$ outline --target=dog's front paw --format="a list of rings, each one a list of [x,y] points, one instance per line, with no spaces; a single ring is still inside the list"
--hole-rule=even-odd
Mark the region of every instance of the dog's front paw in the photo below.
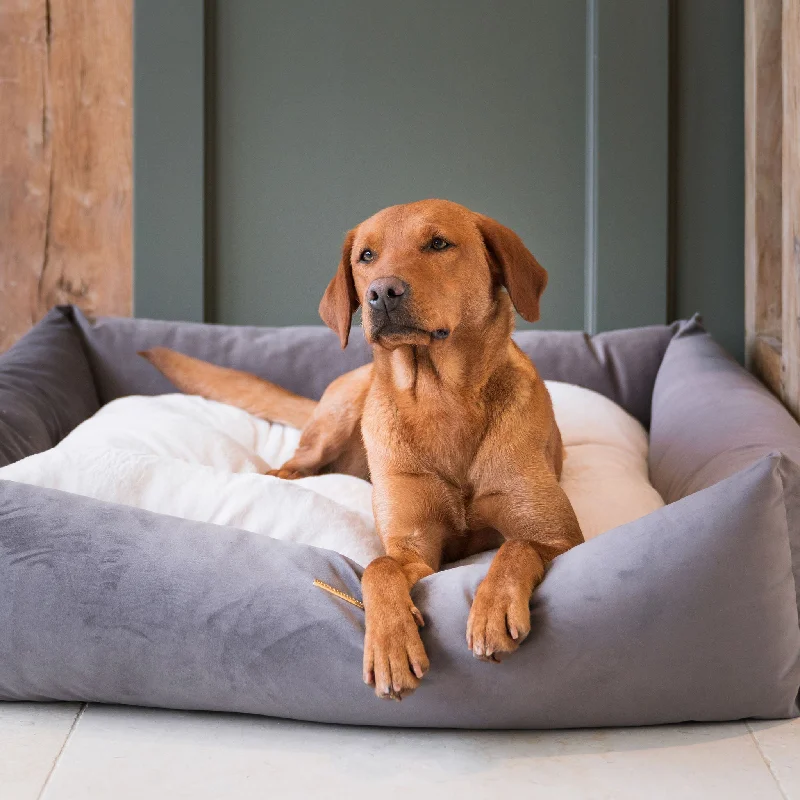
[[[268,476],[276,477],[287,480],[293,480],[305,477],[301,472],[294,470],[281,467],[281,468],[269,470],[265,473]]]
[[[488,661],[499,662],[501,655],[514,652],[530,631],[529,595],[520,589],[494,586],[489,580],[484,580],[479,586],[472,605],[467,625],[466,640],[475,657]]]
[[[383,615],[373,620],[368,619],[365,640],[363,671],[364,682],[375,687],[375,693],[379,698],[400,700],[415,690],[429,667],[429,661],[417,628],[425,623],[416,607],[412,606],[399,614]]]

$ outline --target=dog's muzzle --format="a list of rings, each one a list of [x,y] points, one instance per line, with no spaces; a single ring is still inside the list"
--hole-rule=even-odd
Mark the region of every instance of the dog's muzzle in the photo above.
[[[367,289],[365,300],[370,309],[370,329],[373,340],[379,337],[401,337],[405,335],[421,336],[429,336],[435,339],[446,339],[450,331],[441,328],[431,332],[420,327],[413,314],[410,302],[411,288],[406,282],[394,275],[373,280]]]

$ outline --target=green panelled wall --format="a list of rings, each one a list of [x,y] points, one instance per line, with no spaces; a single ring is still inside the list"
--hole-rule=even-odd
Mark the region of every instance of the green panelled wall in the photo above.
[[[137,0],[134,7],[134,315],[142,317],[202,321],[204,314],[204,257],[205,221],[204,208],[206,185],[204,169],[205,23],[202,3],[197,0]]]
[[[470,0],[349,0],[322,4],[314,0],[226,0],[218,5],[216,94],[217,216],[216,286],[219,318],[222,322],[284,324],[317,322],[318,299],[335,269],[345,231],[384,206],[431,197],[444,197],[496,217],[518,231],[552,275],[542,313],[545,326],[582,327],[584,199],[585,10],[583,1],[547,2],[508,0],[499,7]]]
[[[137,315],[251,324],[316,323],[318,298],[334,269],[344,231],[382,206],[430,196],[447,197],[494,216],[517,229],[551,274],[540,326],[597,330],[665,321],[669,313],[704,312],[712,329],[734,352],[741,352],[742,235],[741,0],[508,0],[494,5],[472,0],[333,0],[327,4],[306,0],[137,0],[135,57],[135,308]]]
[[[700,311],[709,330],[742,362],[744,349],[744,29],[743,0],[678,0],[673,8],[676,41],[672,56],[675,85],[673,132],[675,143],[673,184],[676,224],[673,238],[674,294],[674,316],[683,318]]]
[[[597,94],[597,252],[595,330],[603,330],[665,322],[667,313],[668,195],[668,108],[669,86],[668,58],[669,4],[650,0],[596,0],[597,10],[598,89]]]

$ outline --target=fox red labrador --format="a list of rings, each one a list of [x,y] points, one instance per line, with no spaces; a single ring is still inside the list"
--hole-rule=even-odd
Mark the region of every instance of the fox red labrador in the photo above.
[[[252,375],[208,364],[160,347],[143,354],[182,390],[239,406],[260,417],[303,428],[296,454],[272,474],[288,479],[327,472],[343,472],[372,480],[375,522],[387,554],[366,566],[362,581],[366,620],[363,678],[382,697],[399,699],[416,689],[430,665],[417,627],[425,624],[409,593],[414,584],[448,561],[500,546],[473,600],[466,631],[467,644],[477,658],[494,661],[515,650],[530,632],[530,598],[549,561],[584,540],[576,516],[559,482],[564,452],[549,394],[532,363],[513,342],[514,308],[527,320],[536,322],[548,275],[513,230],[453,202],[428,200],[384,209],[346,234],[340,264],[322,299],[319,314],[347,345],[353,312],[362,305],[364,333],[373,350],[374,362],[335,379],[317,404]]]

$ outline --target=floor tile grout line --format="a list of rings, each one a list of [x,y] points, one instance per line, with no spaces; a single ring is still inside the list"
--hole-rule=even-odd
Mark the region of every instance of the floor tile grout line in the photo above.
[[[771,761],[763,751],[753,729],[748,721],[745,720],[745,725],[754,744],[762,760],[768,769],[780,793],[783,800],[790,800],[781,782],[772,765]]]
[[[86,709],[89,703],[82,703],[54,760],[37,797],[37,800],[42,800],[49,785],[52,777],[69,741]]]

